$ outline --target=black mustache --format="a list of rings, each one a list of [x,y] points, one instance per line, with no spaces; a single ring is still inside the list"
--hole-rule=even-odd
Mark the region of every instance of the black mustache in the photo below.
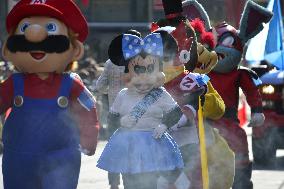
[[[43,51],[47,53],[60,53],[64,52],[69,49],[70,45],[70,39],[63,35],[51,35],[49,36],[45,39],[43,41],[34,43],[27,40],[24,35],[13,35],[8,38],[7,42],[7,46],[8,50],[14,53],[18,51],[22,52],[37,51]]]

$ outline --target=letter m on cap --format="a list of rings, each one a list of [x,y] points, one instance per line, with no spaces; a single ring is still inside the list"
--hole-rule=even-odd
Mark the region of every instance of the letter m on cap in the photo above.
[[[32,0],[30,4],[45,4],[46,0]]]

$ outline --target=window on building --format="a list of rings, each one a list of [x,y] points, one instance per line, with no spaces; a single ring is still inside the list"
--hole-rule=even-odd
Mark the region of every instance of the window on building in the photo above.
[[[82,2],[85,0],[77,0],[76,2],[84,13],[86,15],[88,22],[147,22],[149,19],[149,6],[148,6],[151,1],[147,0],[93,0],[89,0],[87,6]]]

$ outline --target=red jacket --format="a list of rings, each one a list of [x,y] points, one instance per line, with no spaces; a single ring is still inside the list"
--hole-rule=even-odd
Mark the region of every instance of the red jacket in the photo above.
[[[262,113],[262,100],[257,86],[254,82],[258,79],[257,76],[248,69],[239,68],[227,73],[219,73],[212,71],[208,74],[214,87],[218,92],[221,96],[225,103],[226,109],[224,117],[228,118],[237,119],[237,114],[239,99],[239,88],[241,88],[245,95],[247,101],[251,108],[252,113]]]
[[[184,105],[188,104],[187,103],[183,96],[184,92],[180,87],[180,84],[182,80],[187,74],[187,72],[183,72],[175,78],[168,82],[164,84],[164,86],[167,92],[171,93],[170,94],[181,107]]]

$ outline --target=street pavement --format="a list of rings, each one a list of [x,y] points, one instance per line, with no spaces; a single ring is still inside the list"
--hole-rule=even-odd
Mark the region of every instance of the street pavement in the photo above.
[[[82,163],[79,181],[78,189],[108,189],[108,183],[107,172],[96,167],[96,163],[106,143],[105,141],[102,141],[98,143],[98,145],[97,150],[95,155],[90,157],[91,156],[82,155]]]
[[[82,164],[78,187],[77,189],[109,189],[107,177],[107,172],[96,168],[96,163],[106,143],[105,141],[100,141],[98,144],[97,151],[95,155],[90,157],[88,156],[82,155]],[[278,151],[277,154],[278,157],[276,163],[276,168],[265,168],[255,167],[253,171],[252,179],[254,183],[254,189],[280,189],[284,189],[284,151]],[[0,172],[0,189],[3,189],[2,176]],[[251,140],[249,135],[249,144]],[[123,189],[122,185],[119,189]],[[282,188],[279,185],[283,184]],[[252,158],[251,153],[250,156]],[[250,133],[250,131],[247,132]]]

